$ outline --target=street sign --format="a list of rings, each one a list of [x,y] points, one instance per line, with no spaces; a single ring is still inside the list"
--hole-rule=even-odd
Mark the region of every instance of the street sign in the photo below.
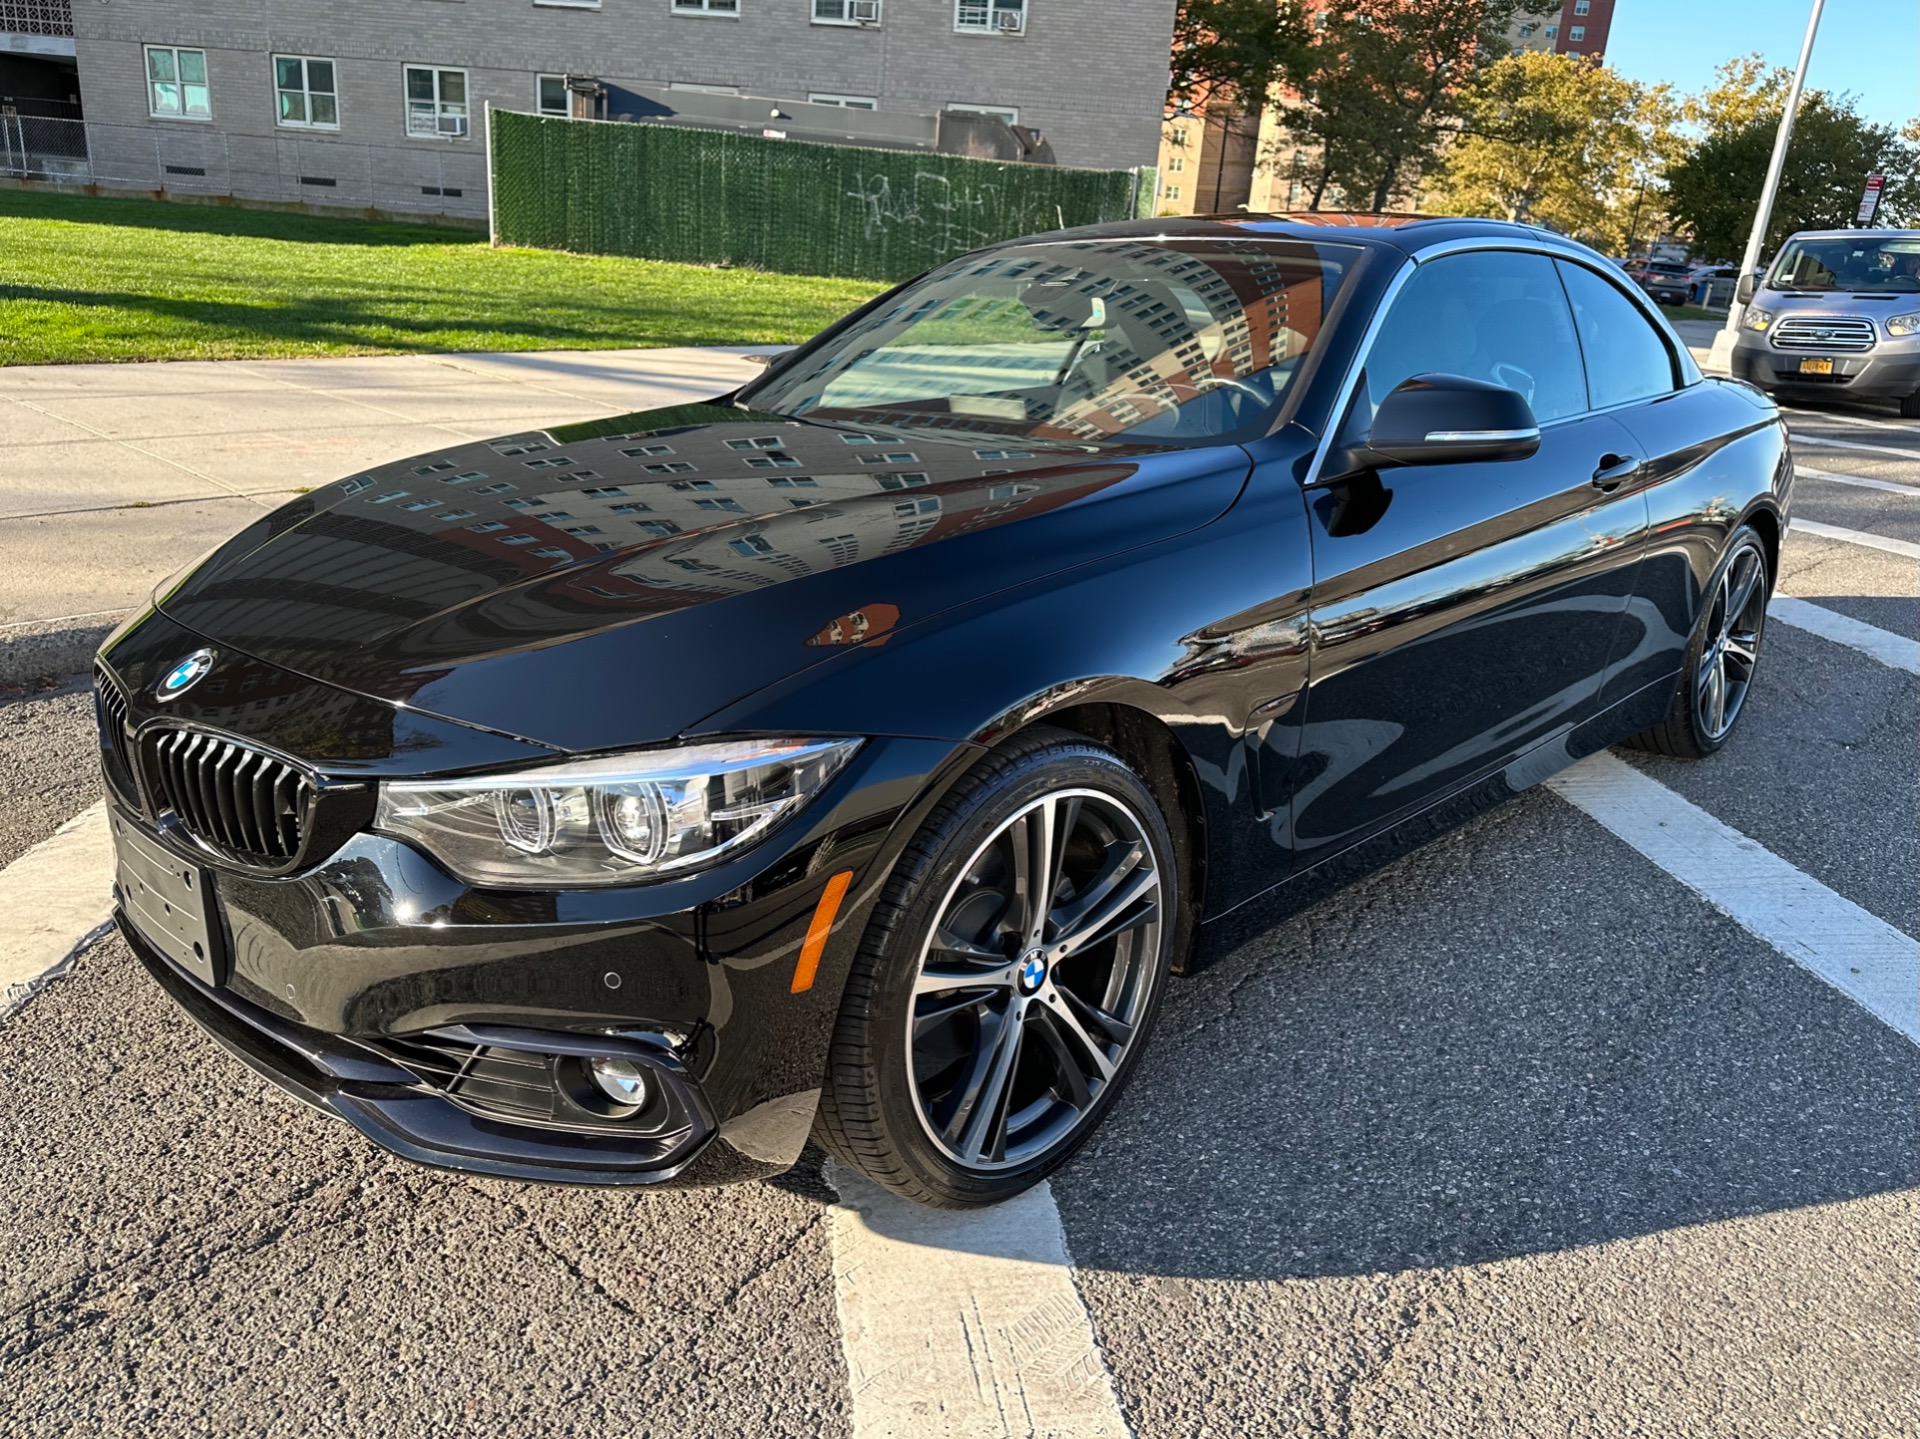
[[[1877,211],[1885,181],[1884,174],[1873,174],[1868,177],[1855,221],[1857,226],[1866,226],[1871,224]]]

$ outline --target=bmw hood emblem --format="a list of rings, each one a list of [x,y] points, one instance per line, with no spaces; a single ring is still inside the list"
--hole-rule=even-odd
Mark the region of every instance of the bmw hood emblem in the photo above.
[[[215,650],[203,648],[193,652],[182,659],[166,674],[156,687],[155,693],[157,700],[164,701],[176,698],[197,684],[212,668],[215,660]]]

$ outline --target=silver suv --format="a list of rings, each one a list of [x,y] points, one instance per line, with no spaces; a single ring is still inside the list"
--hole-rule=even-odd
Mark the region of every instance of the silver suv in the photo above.
[[[1757,290],[1750,278],[1741,279],[1738,298],[1746,304],[1732,361],[1733,374],[1769,392],[1797,393],[1800,398],[1849,396],[1898,399],[1903,417],[1920,418],[1920,230],[1872,230],[1803,231],[1790,237]]]

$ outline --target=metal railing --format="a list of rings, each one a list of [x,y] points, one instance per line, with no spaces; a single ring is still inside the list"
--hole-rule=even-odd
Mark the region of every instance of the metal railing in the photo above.
[[[203,127],[118,125],[20,115],[0,115],[0,176],[116,188],[478,218],[486,214],[486,161],[478,142],[425,142],[388,146],[349,142],[318,134],[282,131],[266,135],[232,134]]]

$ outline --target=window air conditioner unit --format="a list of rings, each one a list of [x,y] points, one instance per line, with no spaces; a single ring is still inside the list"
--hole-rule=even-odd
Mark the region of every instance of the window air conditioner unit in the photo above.
[[[454,116],[444,115],[437,118],[437,132],[442,136],[453,138],[464,138],[468,133],[468,118],[464,116]]]
[[[880,20],[880,0],[848,0],[848,16],[854,23],[864,25],[877,25]]]
[[[1022,33],[1024,29],[1024,15],[1021,11],[1002,9],[997,9],[993,12],[995,29],[1000,32],[1014,34]]]

